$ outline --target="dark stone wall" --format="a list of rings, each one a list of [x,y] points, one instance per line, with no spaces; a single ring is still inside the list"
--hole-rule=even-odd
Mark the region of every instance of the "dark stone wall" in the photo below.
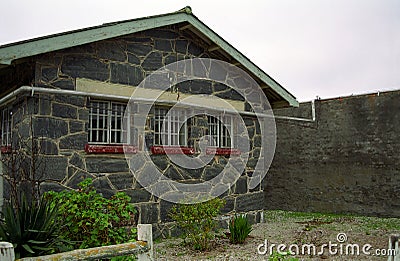
[[[136,86],[147,76],[158,69],[170,63],[178,61],[198,57],[228,60],[219,54],[207,51],[208,45],[199,38],[187,32],[177,29],[182,25],[178,24],[137,33],[125,36],[84,45],[40,55],[35,58],[36,65],[35,86],[75,90],[76,86],[76,78],[85,78],[105,82]],[[240,100],[244,98],[222,83],[189,81],[182,83],[178,87],[180,92],[198,94],[209,94],[213,93],[219,97]]]
[[[265,189],[265,208],[270,209],[280,209],[296,211],[308,211],[363,214],[367,215],[388,216],[400,216],[400,144],[399,140],[400,126],[400,91],[375,94],[356,96],[326,100],[319,100],[315,102],[317,119],[315,123],[308,123],[291,120],[283,120],[277,119],[277,144],[275,156],[271,167],[264,181]],[[275,115],[282,115],[311,118],[311,103],[302,103],[299,108],[281,109],[275,111]]]
[[[6,67],[0,69],[0,95],[2,96],[10,92],[18,87],[25,85],[30,86],[35,82],[35,62],[32,60],[27,60],[17,64],[14,63]]]

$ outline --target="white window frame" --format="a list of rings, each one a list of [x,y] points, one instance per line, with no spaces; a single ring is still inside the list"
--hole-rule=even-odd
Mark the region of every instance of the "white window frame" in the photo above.
[[[11,108],[7,107],[5,108],[3,108],[1,112],[1,146],[10,146],[11,144],[11,135],[12,119],[12,115]]]
[[[226,114],[216,116],[208,115],[207,114],[208,122],[209,134],[211,141],[210,147],[225,148],[234,148],[234,138],[233,119],[232,115]]]
[[[185,147],[188,143],[187,115],[187,111],[183,109],[181,110],[175,108],[171,111],[166,107],[156,106],[154,109],[154,124],[153,133],[154,137],[153,144],[155,146],[180,146]]]
[[[126,103],[100,100],[90,100],[89,113],[88,142],[91,144],[105,144],[110,145],[127,144],[130,140],[130,114],[124,112],[128,107]],[[124,122],[127,126],[123,126]]]

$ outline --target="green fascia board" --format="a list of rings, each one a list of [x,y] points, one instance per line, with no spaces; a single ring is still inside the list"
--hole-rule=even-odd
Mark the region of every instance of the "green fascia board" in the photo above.
[[[10,65],[13,60],[53,51],[59,50],[103,40],[134,33],[146,30],[178,23],[187,21],[187,14],[183,13],[172,13],[170,14],[151,17],[104,25],[68,32],[49,36],[30,40],[4,46],[0,46],[0,64]]]
[[[259,78],[270,87],[292,106],[300,106],[295,97],[241,53],[192,14],[190,9],[185,8],[177,12],[113,23],[57,34],[11,44],[0,46],[0,64],[6,65],[10,65],[14,60],[63,49],[121,36],[156,28],[184,22],[188,22],[194,27],[245,67],[257,77]]]

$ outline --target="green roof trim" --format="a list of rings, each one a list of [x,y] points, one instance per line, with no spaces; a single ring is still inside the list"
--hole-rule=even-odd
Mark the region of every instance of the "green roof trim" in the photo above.
[[[0,64],[10,65],[13,60],[53,51],[59,50],[76,46],[125,35],[173,24],[187,21],[187,13],[172,13],[170,14],[144,18],[120,22],[114,23],[110,23],[98,26],[47,36],[1,46],[0,47]]]
[[[0,64],[9,65],[15,60],[40,54],[68,48],[76,46],[130,34],[155,28],[186,22],[190,24],[200,32],[246,68],[283,98],[290,106],[298,106],[299,104],[295,97],[286,90],[277,82],[226,41],[193,15],[190,7],[186,7],[176,12],[170,13],[105,24],[88,28],[61,33],[0,46]]]

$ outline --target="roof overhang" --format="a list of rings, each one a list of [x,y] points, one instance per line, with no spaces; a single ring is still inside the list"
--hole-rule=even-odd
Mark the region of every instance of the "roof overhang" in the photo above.
[[[218,52],[229,59],[231,63],[243,69],[255,77],[260,86],[268,96],[274,97],[272,107],[294,106],[298,106],[299,104],[295,97],[286,90],[276,81],[257,66],[241,53],[192,14],[190,7],[186,7],[178,11],[171,13],[112,23],[109,23],[98,26],[42,37],[0,46],[0,67],[6,67],[17,60],[41,54],[108,39],[165,26],[182,23],[184,25],[179,30],[189,30],[209,45],[208,51],[213,52]]]

